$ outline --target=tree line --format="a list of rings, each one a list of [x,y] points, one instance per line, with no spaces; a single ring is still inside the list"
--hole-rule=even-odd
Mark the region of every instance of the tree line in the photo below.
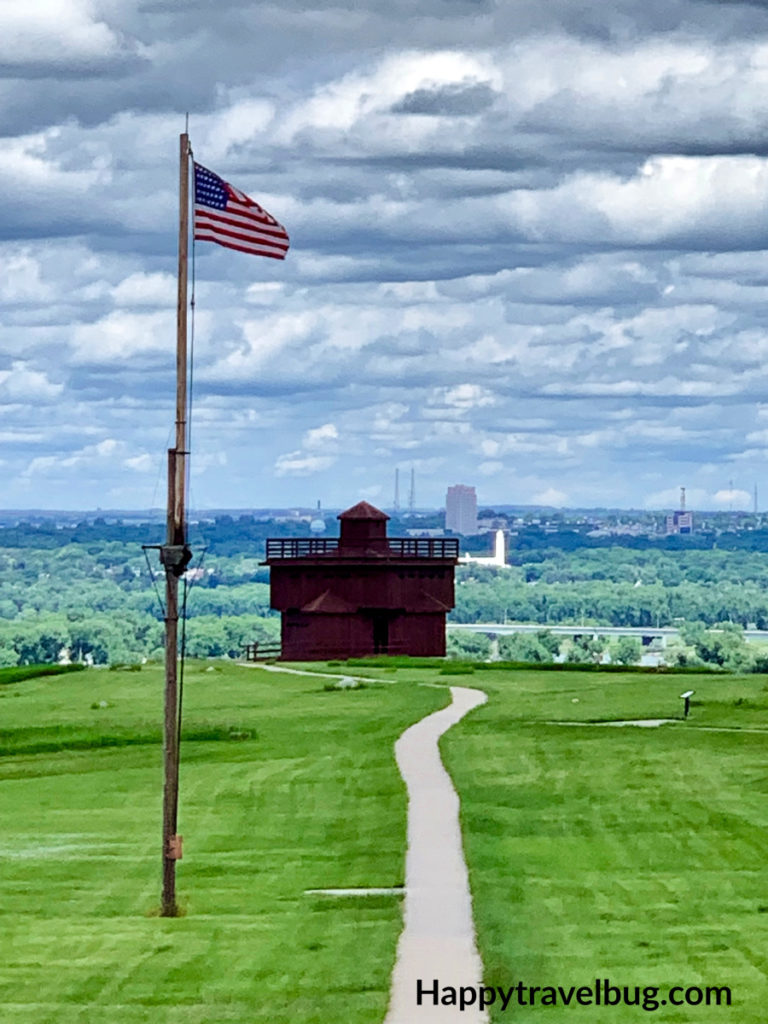
[[[768,553],[759,551],[683,550],[676,554],[653,549],[634,551],[618,546],[567,553],[557,549],[512,552],[512,567],[505,570],[471,565],[457,569],[456,606],[451,618],[456,623],[514,621],[547,624],[594,624],[637,627],[675,625],[682,621],[699,621],[709,625],[726,620],[748,628],[768,629]]]
[[[511,568],[502,570],[470,565],[457,568],[456,606],[449,619],[457,623],[520,621],[548,625],[562,624],[652,626],[729,623],[739,627],[768,628],[768,544],[764,550],[761,530],[744,536],[754,547],[732,546],[741,534],[704,544],[701,538],[671,538],[671,543],[594,543],[584,536],[528,531],[510,551]],[[130,662],[162,655],[164,586],[156,550],[142,551],[142,544],[159,542],[160,526],[96,522],[61,528],[52,523],[28,523],[0,529],[0,666],[57,661],[64,651],[73,661]],[[274,642],[279,636],[279,617],[269,609],[268,570],[261,564],[266,536],[306,535],[306,523],[269,524],[249,517],[224,517],[194,526],[192,537],[195,554],[188,580],[187,650],[195,656],[238,656],[247,642]],[[529,641],[516,640],[517,647],[529,645],[532,660],[541,660],[542,652]]]

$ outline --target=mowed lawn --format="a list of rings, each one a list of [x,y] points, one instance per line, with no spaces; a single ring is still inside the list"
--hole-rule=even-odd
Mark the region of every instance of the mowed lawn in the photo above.
[[[731,986],[733,1006],[663,1007],[651,1012],[637,1007],[510,1007],[504,1014],[492,1007],[492,1020],[579,1024],[657,1019],[670,1022],[764,1024],[768,1017],[768,704],[765,677],[693,676],[484,671],[452,681],[483,687],[490,701],[442,739],[443,756],[461,795],[463,832],[487,985],[582,986],[607,977],[617,986]],[[674,717],[682,712],[680,692],[695,689],[690,720],[657,728],[558,725],[551,722]]]
[[[159,919],[162,671],[95,671],[0,686],[0,1021],[4,1024],[88,1024],[103,1017],[113,1024],[380,1022],[384,1017],[401,916],[398,897],[334,898],[305,896],[308,888],[402,885],[406,796],[394,763],[392,744],[405,727],[448,702],[446,690],[415,683],[476,686],[487,691],[490,699],[442,739],[443,756],[459,790],[479,941],[488,985],[581,986],[603,977],[620,986],[730,985],[734,1006],[664,1008],[511,1006],[491,1019],[592,1024],[656,1019],[670,1022],[764,1024],[768,954],[768,698],[763,677],[652,675],[490,670],[449,677],[433,667],[354,667],[382,684],[351,691],[325,692],[322,680],[215,663],[187,668],[180,823],[186,841],[178,875],[182,919]],[[681,691],[695,689],[691,719],[656,729],[598,726],[600,720],[673,717],[682,711]]]
[[[448,702],[445,690],[411,685],[376,685],[348,692],[325,692],[321,680],[234,666],[191,665],[186,672],[179,831],[184,835],[184,858],[178,866],[178,893],[186,916],[171,920],[159,918],[162,757],[162,669],[145,667],[141,672],[97,670],[0,686],[0,1021],[4,1024],[167,1024],[380,1022],[384,1017],[401,918],[399,897],[334,898],[305,896],[309,888],[403,884],[406,800],[391,748],[406,726]]]

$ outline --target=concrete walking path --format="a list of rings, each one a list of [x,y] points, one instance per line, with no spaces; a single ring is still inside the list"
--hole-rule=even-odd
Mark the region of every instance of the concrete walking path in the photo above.
[[[440,992],[445,987],[482,986],[482,964],[476,945],[470,892],[459,824],[459,800],[451,780],[442,763],[437,744],[441,735],[471,710],[488,700],[484,692],[463,687],[451,687],[452,704],[409,727],[395,744],[396,759],[409,795],[404,917],[404,928],[399,941],[388,1012],[384,1024],[480,1024],[489,1018],[475,1007],[460,1010],[458,1006],[433,1005],[432,997],[423,998],[421,1007],[416,1004],[417,980],[425,988],[432,989],[437,978]]]
[[[408,791],[408,810],[404,918],[391,985],[389,1009],[383,1024],[488,1024],[488,1015],[473,1005],[462,1010],[457,1006],[435,1004],[428,995],[417,1005],[417,981],[421,981],[423,989],[433,989],[437,979],[440,996],[447,985],[458,992],[461,987],[472,987],[477,993],[482,983],[482,964],[476,943],[470,892],[459,821],[459,798],[439,756],[438,742],[443,733],[488,699],[484,692],[466,687],[449,687],[453,703],[408,727],[395,744],[396,761]],[[333,679],[335,675],[273,665],[262,665],[269,671]],[[336,676],[340,680],[370,681],[362,677]]]

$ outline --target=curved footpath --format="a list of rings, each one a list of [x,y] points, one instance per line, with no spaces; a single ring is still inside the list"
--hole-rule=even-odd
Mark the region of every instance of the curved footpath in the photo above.
[[[488,1014],[475,1006],[443,1005],[442,999],[450,988],[458,994],[462,988],[478,993],[482,984],[482,964],[476,944],[467,869],[464,858],[459,820],[459,798],[439,756],[438,741],[443,734],[474,708],[486,702],[487,694],[467,687],[449,687],[453,703],[410,726],[395,743],[396,760],[408,792],[408,812],[404,918],[392,980],[389,1008],[383,1024],[488,1024]],[[273,665],[262,666],[271,671],[334,678],[330,674]],[[425,993],[419,1006],[417,1002],[417,983]],[[437,1004],[427,990],[436,990]],[[340,680],[357,678],[340,676]]]
[[[475,1006],[434,1005],[432,995],[425,995],[417,1006],[417,982],[425,990],[433,990],[437,981],[438,1000],[447,988],[472,987],[476,993],[482,984],[482,964],[476,945],[467,870],[463,852],[459,821],[459,799],[439,756],[438,739],[471,710],[488,700],[485,693],[471,688],[451,687],[452,704],[409,727],[395,744],[396,760],[409,792],[406,864],[404,926],[399,942],[388,1011],[384,1024],[454,1024],[480,1024],[489,1018]]]

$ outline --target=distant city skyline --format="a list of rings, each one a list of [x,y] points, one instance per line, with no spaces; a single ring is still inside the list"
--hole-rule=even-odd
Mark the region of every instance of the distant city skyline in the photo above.
[[[654,508],[637,508],[613,506],[596,506],[592,507],[566,506],[560,507],[499,502],[478,504],[478,523],[482,533],[492,530],[494,519],[482,519],[485,512],[504,517],[539,518],[546,522],[550,516],[555,520],[616,518],[630,523],[634,519],[656,518],[663,525],[671,513],[679,511],[675,505],[661,506]],[[101,518],[112,521],[119,517],[129,521],[165,521],[166,509],[156,506],[151,508],[114,507],[110,508],[0,508],[0,526],[8,526],[22,517],[33,519],[77,522],[78,518],[93,521]],[[200,517],[223,516],[243,516],[276,521],[302,521],[309,525],[318,518],[317,508],[306,503],[282,506],[190,506],[188,510],[192,522]],[[415,507],[413,511],[405,509],[398,510],[386,502],[381,502],[378,507],[393,518],[407,522],[411,517],[415,519],[445,516],[446,511],[445,502],[440,505]],[[768,517],[768,510],[708,508],[688,509],[700,517],[750,518],[755,515],[759,518]],[[326,521],[335,518],[346,506],[329,504],[321,510],[320,516]]]
[[[688,510],[715,514],[719,512],[759,512],[756,489],[750,494],[737,488],[725,488],[716,495],[709,495],[697,489],[683,488],[670,488],[663,496],[670,500],[652,506],[614,505],[564,505],[515,501],[512,495],[507,494],[497,501],[488,500],[487,493],[472,485],[459,485],[475,493],[476,515],[485,509],[550,509],[555,512],[571,512],[606,511],[647,513],[679,511],[681,506],[680,491],[686,491],[685,506]],[[249,504],[191,503],[189,508],[201,512],[210,511],[242,512],[251,510],[260,512],[299,510],[313,518],[319,515],[333,515],[349,506],[350,501],[369,499],[348,489],[341,501],[336,502],[318,498],[309,498],[284,504],[274,502],[261,505]],[[158,503],[148,506],[134,505],[86,507],[75,502],[70,504],[25,506],[0,506],[0,514],[17,511],[40,512],[53,511],[86,513],[90,515],[107,514],[122,511],[127,513],[155,511],[158,515],[165,515],[165,508]],[[396,515],[407,517],[411,511],[418,513],[448,511],[448,494],[455,484],[443,491],[442,500],[406,506],[401,499],[398,507],[395,494],[387,497],[383,486],[381,498],[370,497],[373,504]]]
[[[676,510],[677,504],[674,500],[660,501],[654,504],[640,505],[613,503],[588,505],[539,502],[512,501],[508,495],[494,501],[480,494],[478,498],[478,511],[502,506],[535,509],[551,509],[555,511],[575,511],[604,510],[647,512]],[[142,504],[84,505],[75,494],[71,499],[56,503],[52,497],[47,503],[25,504],[0,503],[0,512],[81,512],[91,514],[111,514],[117,511],[134,512],[147,512],[153,510],[162,515],[166,512],[160,503]],[[692,489],[688,507],[693,511],[750,513],[754,511],[753,500],[748,492],[735,489],[732,493],[726,490],[713,494]],[[224,509],[230,511],[277,509],[299,509],[309,512],[316,508],[316,502],[299,495],[299,501],[275,502],[264,504],[241,503],[223,504],[218,501],[193,501],[189,508],[200,511]],[[351,489],[345,492],[339,488],[342,497],[336,501],[323,499],[323,516],[341,510],[356,500],[368,500],[381,509],[396,511],[392,498],[384,495],[384,487],[378,496],[372,493],[373,488],[366,488],[365,493]],[[414,512],[429,512],[445,510],[445,497],[415,505]],[[653,496],[673,498],[678,489],[672,487],[665,494]],[[410,510],[401,504],[399,514],[405,517]]]
[[[53,5],[0,4],[4,100],[0,112],[0,465],[4,508],[146,507],[165,503],[165,455],[174,418],[178,139],[187,111],[196,159],[264,204],[292,236],[285,264],[197,244],[191,499],[193,506],[348,505],[360,499],[391,505],[395,468],[401,471],[401,506],[414,468],[418,505],[438,507],[454,480],[470,481],[484,505],[506,502],[557,507],[673,508],[684,483],[691,508],[749,509],[768,462],[768,251],[768,158],[765,153],[768,4],[683,0],[573,4],[570,0],[403,4],[358,0],[349,19],[317,0],[279,8],[233,0],[204,4],[70,1]]]

